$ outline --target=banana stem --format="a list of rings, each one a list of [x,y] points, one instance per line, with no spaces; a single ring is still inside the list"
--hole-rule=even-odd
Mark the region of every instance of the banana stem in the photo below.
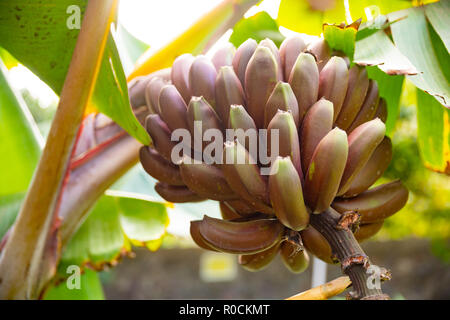
[[[390,297],[383,293],[379,285],[383,277],[382,273],[377,271],[382,269],[375,266],[369,269],[371,264],[368,258],[358,243],[349,227],[342,223],[341,215],[330,207],[327,210],[319,214],[312,214],[310,222],[312,226],[324,236],[329,243],[336,258],[340,261],[343,273],[349,276],[352,283],[353,290],[348,294],[347,298],[352,299],[377,300],[386,300]]]

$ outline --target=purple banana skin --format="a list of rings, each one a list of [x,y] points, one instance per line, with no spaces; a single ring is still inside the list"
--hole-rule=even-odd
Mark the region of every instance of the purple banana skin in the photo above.
[[[356,240],[363,241],[373,236],[382,228],[384,221],[404,207],[408,199],[408,191],[399,180],[373,187],[388,167],[392,157],[392,143],[385,134],[388,111],[386,100],[381,97],[376,81],[368,78],[366,68],[350,65],[350,59],[341,52],[333,52],[323,38],[312,41],[298,33],[283,40],[279,50],[272,40],[266,39],[258,43],[250,38],[236,48],[230,43],[219,49],[210,57],[183,54],[176,58],[172,67],[138,78],[129,84],[130,102],[135,107],[147,107],[149,111],[145,126],[152,140],[150,146],[143,146],[140,151],[140,161],[145,171],[157,180],[155,190],[166,201],[177,203],[196,202],[209,199],[220,202],[221,219],[207,217],[191,223],[191,236],[198,246],[206,250],[236,254],[242,267],[250,271],[262,270],[272,262],[278,253],[288,270],[299,274],[307,268],[311,254],[329,263],[335,263],[330,244],[311,224],[324,213],[347,215],[352,212],[360,215],[360,227],[353,232]],[[178,154],[177,160],[172,161],[172,151],[184,151],[185,142],[190,143],[189,154]],[[252,131],[266,134],[266,142],[244,134]],[[176,141],[179,128],[189,136],[185,140]],[[214,150],[213,160],[205,158],[205,150]],[[212,131],[223,139],[214,145]]]

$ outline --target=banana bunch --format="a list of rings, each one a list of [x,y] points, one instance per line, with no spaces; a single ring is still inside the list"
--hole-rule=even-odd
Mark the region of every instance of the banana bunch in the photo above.
[[[365,69],[356,65],[350,66],[348,58],[333,54],[323,39],[308,43],[299,34],[285,39],[279,50],[269,38],[260,42],[249,39],[236,49],[231,44],[218,50],[212,58],[183,54],[176,59],[172,67],[135,80],[129,87],[133,107],[146,105],[150,113],[146,119],[145,126],[153,141],[153,146],[143,146],[140,152],[140,160],[147,173],[159,181],[154,189],[166,200],[172,202],[191,202],[209,199],[219,201],[223,220],[205,216],[201,221],[192,221],[190,231],[193,239],[201,248],[239,255],[239,263],[248,270],[259,270],[268,265],[279,252],[288,269],[294,272],[302,272],[308,265],[309,258],[306,251],[329,263],[335,263],[329,242],[309,224],[310,214],[319,214],[330,207],[342,214],[352,212],[360,215],[360,224],[355,233],[356,240],[362,241],[372,236],[380,230],[384,220],[402,208],[408,199],[408,192],[399,180],[370,188],[387,168],[392,156],[392,143],[385,135],[386,101],[379,96],[377,83],[369,78]],[[242,159],[246,161],[192,161],[208,144],[203,135],[209,128],[224,133],[226,129],[267,129],[268,144],[252,141],[249,137],[227,138],[216,158],[231,160]],[[192,150],[190,156],[182,155],[177,161],[173,161],[174,149],[180,147],[172,138],[177,129],[184,129],[191,133],[190,141],[186,141]],[[250,152],[251,147],[264,152],[277,149],[279,155],[269,164]],[[279,145],[275,146],[269,137],[278,131]],[[261,175],[261,168],[269,169],[271,174]]]

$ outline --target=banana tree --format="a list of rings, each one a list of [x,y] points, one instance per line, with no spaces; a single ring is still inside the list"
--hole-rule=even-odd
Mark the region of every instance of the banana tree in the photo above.
[[[384,135],[394,128],[401,86],[405,74],[418,86],[419,110],[428,104],[437,111],[423,116],[419,137],[433,141],[432,146],[419,142],[425,164],[437,170],[448,171],[445,140],[448,135],[448,110],[440,106],[448,102],[448,79],[441,66],[449,57],[442,44],[448,45],[442,20],[449,8],[445,2],[393,13],[374,24],[324,25],[322,38],[312,39],[297,35],[283,40],[276,23],[263,14],[239,21],[244,13],[258,1],[225,0],[167,46],[146,52],[127,78],[122,68],[119,29],[110,26],[116,19],[118,1],[46,1],[45,5],[24,1],[0,2],[0,46],[42,79],[61,97],[45,146],[21,98],[9,87],[7,67],[1,65],[2,90],[0,115],[2,150],[0,196],[1,219],[0,297],[6,299],[40,298],[58,277],[57,270],[74,263],[100,270],[105,264],[114,264],[135,245],[156,249],[166,231],[168,202],[186,202],[210,199],[220,202],[223,220],[206,217],[191,224],[191,237],[202,248],[240,255],[240,263],[249,270],[264,267],[279,251],[289,269],[300,273],[307,265],[308,257],[305,250],[329,262],[340,262],[353,285],[352,298],[386,298],[380,288],[366,285],[372,266],[357,241],[370,237],[380,229],[385,218],[400,210],[409,195],[399,181],[367,190],[380,177],[390,160],[390,139]],[[270,175],[260,176],[261,163],[230,164],[190,163],[185,159],[173,164],[171,133],[182,127],[195,136],[194,121],[201,121],[207,129],[266,129],[280,132],[283,143]],[[158,180],[155,190],[166,202],[140,195],[106,190],[140,160],[146,172]],[[408,55],[411,40],[400,35],[416,21],[422,22],[423,30],[436,30],[432,36],[439,41],[429,63],[422,63],[429,51]],[[238,49],[230,45],[218,50],[211,60],[198,54],[205,53],[224,32],[234,26],[235,30],[230,39]],[[249,142],[226,141],[223,154],[249,159]],[[72,5],[79,9],[81,28],[69,28],[67,16]],[[249,36],[261,42],[236,36],[250,23],[253,29]],[[442,124],[442,131],[428,129],[435,120]],[[281,25],[286,1],[281,2],[279,19]],[[388,279],[388,272],[380,267],[379,277]],[[414,41],[432,41],[419,35]],[[394,44],[385,31],[391,31]]]

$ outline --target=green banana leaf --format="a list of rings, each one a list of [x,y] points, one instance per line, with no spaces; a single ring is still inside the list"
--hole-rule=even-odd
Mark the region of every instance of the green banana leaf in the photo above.
[[[450,107],[450,85],[447,73],[450,71],[441,68],[444,66],[448,66],[450,62],[450,55],[438,37],[431,37],[432,28],[427,22],[424,7],[418,7],[392,13],[388,15],[390,21],[395,20],[402,19],[391,25],[392,36],[395,44],[402,54],[407,57],[420,73],[416,75],[407,76],[417,87],[435,97],[444,106]],[[433,6],[436,4],[431,4],[427,6]],[[443,46],[443,50],[438,48]],[[450,10],[447,15],[450,15]]]
[[[113,191],[109,191],[100,198],[84,222],[65,247],[58,268],[60,276],[65,277],[68,266],[75,265],[79,266],[84,270],[86,266],[100,271],[106,266],[113,266],[123,257],[131,252],[131,246],[145,246],[153,250],[157,249],[166,232],[169,221],[165,203],[159,202],[142,195]]]
[[[23,199],[26,193],[17,193],[13,194],[0,196],[0,242],[14,222],[18,213]]]
[[[25,191],[31,179],[41,153],[41,149],[43,145],[43,140],[35,123],[21,96],[13,89],[8,80],[8,71],[0,59],[0,162],[0,197],[7,195]]]
[[[447,51],[450,51],[450,30],[448,24],[448,19],[450,12],[450,1],[443,0],[439,2],[432,5],[425,6],[425,14],[428,20],[441,39],[445,45]]]
[[[76,28],[72,29],[70,22],[76,19],[77,10],[72,11],[68,8],[79,8],[81,21],[88,0],[47,0],[38,2],[24,0],[0,1],[0,45],[19,61],[27,67],[51,87],[58,94],[60,93],[65,79],[79,32]],[[126,79],[114,41],[110,35],[107,43],[97,83],[92,100],[94,104],[89,111],[97,110],[107,115],[119,124],[131,135],[144,144],[149,144],[150,138],[147,133],[134,116],[129,103]]]
[[[79,289],[75,287],[68,286],[66,282],[64,281],[57,285],[50,288],[46,293],[43,300],[103,300],[105,299],[101,283],[97,272],[87,269],[80,275],[79,284]],[[69,278],[67,281],[71,281]]]
[[[127,75],[132,71],[136,62],[142,55],[142,54],[148,50],[150,46],[138,39],[133,35],[121,24],[119,20],[117,28],[113,33],[113,34],[122,63],[124,69]]]
[[[342,25],[324,24],[323,27],[323,32],[324,38],[328,45],[335,50],[344,52],[350,59],[352,61],[354,55],[355,47],[355,43],[356,35],[358,31],[359,23],[357,22],[350,25],[340,26]]]
[[[360,65],[371,66],[377,66],[384,72],[389,75],[410,74],[416,74],[417,71],[413,64],[409,61],[407,57],[398,50],[383,30],[380,30],[360,40],[355,43],[355,53],[353,62]]]
[[[344,4],[344,0],[327,1],[303,0],[281,0],[277,21],[282,26],[297,32],[315,35],[319,35],[323,32],[322,27],[324,23],[335,24],[339,24],[347,21],[346,16],[346,9]],[[361,18],[363,22],[367,20],[367,12],[370,12],[371,16],[386,14],[390,12],[407,8],[412,7],[412,1],[396,0],[382,1],[384,0],[348,0],[349,6],[347,14],[355,21]],[[324,7],[319,6],[322,3],[326,3]]]
[[[428,94],[417,88],[417,113],[418,141],[419,149],[422,160],[426,167],[432,170],[445,173],[450,174],[450,110],[441,106],[438,101]]]
[[[278,25],[276,21],[272,19],[270,15],[264,11],[256,14],[248,18],[242,19],[233,27],[233,32],[228,40],[235,45],[235,48],[239,46],[249,38],[253,38],[258,42],[266,38],[270,39],[279,47],[281,43],[284,39],[284,36],[280,33]]]

